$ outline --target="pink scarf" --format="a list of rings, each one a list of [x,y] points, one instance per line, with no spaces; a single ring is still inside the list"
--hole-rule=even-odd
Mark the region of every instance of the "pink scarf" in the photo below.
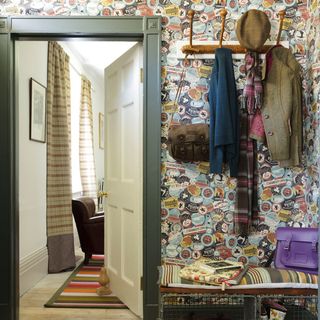
[[[248,52],[245,56],[246,83],[243,92],[242,108],[247,111],[248,114],[253,116],[251,119],[249,126],[249,138],[264,142],[265,138],[264,128],[261,114],[260,110],[262,105],[263,90],[262,81],[261,68],[259,64],[259,54],[255,52]]]
[[[243,101],[242,101],[244,109],[248,110],[248,114],[255,114],[257,109],[258,111],[261,107],[262,103],[263,88],[261,78],[261,68],[259,64],[259,54],[255,52],[248,52],[245,56],[246,83],[243,92]]]

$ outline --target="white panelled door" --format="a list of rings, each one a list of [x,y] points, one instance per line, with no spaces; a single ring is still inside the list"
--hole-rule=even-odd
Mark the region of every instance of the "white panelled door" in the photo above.
[[[105,237],[106,241],[105,252],[105,261],[110,279],[110,286],[114,294],[118,296],[135,314],[142,316],[142,292],[140,287],[142,272],[142,201],[143,197],[142,178],[143,159],[142,154],[143,149],[142,128],[142,84],[140,78],[140,72],[142,65],[142,46],[138,43],[105,69],[105,176],[105,191],[109,194],[104,203],[105,213]]]

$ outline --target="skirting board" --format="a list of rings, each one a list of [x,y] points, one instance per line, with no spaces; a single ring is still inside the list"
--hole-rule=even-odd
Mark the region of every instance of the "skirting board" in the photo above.
[[[25,257],[20,260],[20,297],[26,292],[33,287],[44,277],[48,274],[48,256],[47,247],[43,247],[35,251],[26,257]]]

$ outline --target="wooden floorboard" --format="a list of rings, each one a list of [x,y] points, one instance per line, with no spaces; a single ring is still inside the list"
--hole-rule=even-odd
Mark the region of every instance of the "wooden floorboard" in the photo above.
[[[50,274],[40,281],[35,287],[31,289],[20,298],[20,320],[94,320],[105,319],[109,320],[122,319],[139,319],[139,317],[135,316],[132,312],[126,309],[119,310],[111,309],[86,309],[80,308],[76,309],[70,308],[45,308],[43,306],[51,297],[55,292],[64,282],[72,272],[65,272],[58,274]]]

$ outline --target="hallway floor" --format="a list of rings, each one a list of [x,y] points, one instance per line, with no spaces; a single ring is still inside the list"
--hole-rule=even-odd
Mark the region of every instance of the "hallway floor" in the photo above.
[[[58,274],[50,274],[40,281],[35,287],[31,289],[20,298],[20,320],[94,320],[103,319],[107,320],[120,319],[140,319],[127,309],[120,310],[112,309],[89,309],[57,308],[45,308],[43,306],[50,298],[54,293],[64,282],[71,273],[70,271]]]

